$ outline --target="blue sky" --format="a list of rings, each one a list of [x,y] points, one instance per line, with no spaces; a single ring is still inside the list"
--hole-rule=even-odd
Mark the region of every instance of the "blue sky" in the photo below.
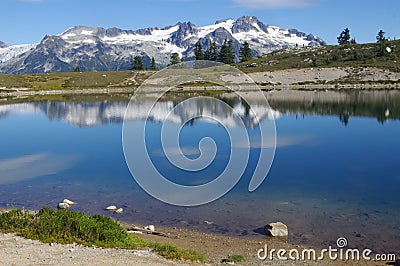
[[[296,28],[304,32],[318,35],[330,44],[336,44],[336,38],[343,29],[349,27],[351,34],[359,43],[374,42],[376,33],[382,28],[388,37],[400,39],[400,0],[394,0],[231,0],[142,0],[138,1],[128,0],[1,0],[0,35],[0,40],[9,44],[15,44],[39,42],[47,34],[58,34],[71,27],[77,25],[107,27],[116,27],[124,29],[137,29],[145,27],[162,27],[174,24],[179,21],[190,21],[199,26],[213,24],[217,19],[231,18],[235,19],[244,15],[256,15],[264,24],[279,26],[285,28]]]

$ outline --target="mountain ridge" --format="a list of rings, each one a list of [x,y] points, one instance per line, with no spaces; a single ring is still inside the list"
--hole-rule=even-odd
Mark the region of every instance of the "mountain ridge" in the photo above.
[[[57,35],[46,35],[40,43],[17,47],[4,45],[0,50],[0,73],[35,73],[65,71],[72,71],[78,66],[84,71],[126,70],[131,68],[134,56],[138,55],[142,57],[146,66],[150,66],[151,58],[154,57],[159,67],[165,67],[169,62],[171,53],[175,52],[188,59],[194,59],[194,48],[196,43],[200,42],[205,50],[215,41],[219,47],[226,39],[232,40],[235,60],[239,60],[241,43],[248,40],[255,56],[261,56],[278,49],[300,46],[317,46],[326,44],[323,40],[312,34],[307,34],[294,29],[284,29],[274,26],[268,26],[253,16],[245,16],[235,20],[231,19],[219,20],[215,24],[199,27],[191,22],[179,22],[174,25],[161,28],[154,27],[135,30],[124,30],[117,28],[110,28],[79,26],[72,27]]]

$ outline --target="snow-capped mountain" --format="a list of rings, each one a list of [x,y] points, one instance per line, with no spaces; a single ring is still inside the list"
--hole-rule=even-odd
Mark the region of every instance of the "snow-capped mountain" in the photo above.
[[[116,28],[105,29],[80,26],[74,27],[58,35],[46,35],[39,44],[0,47],[0,72],[9,73],[29,73],[63,71],[73,71],[78,65],[82,71],[123,70],[131,68],[134,56],[139,55],[144,59],[145,65],[149,66],[153,56],[159,66],[166,66],[169,62],[171,53],[176,52],[188,59],[194,58],[194,45],[200,41],[204,49],[208,49],[212,42],[216,42],[218,46],[222,45],[225,39],[232,40],[236,59],[238,60],[241,43],[248,41],[253,51],[254,56],[263,55],[277,49],[298,46],[318,46],[326,43],[315,35],[303,33],[293,29],[288,30],[273,26],[268,26],[259,21],[256,17],[242,17],[236,20],[230,19],[218,21],[213,25],[197,27],[190,22],[182,23],[160,29],[156,28],[149,28],[137,30],[123,30]]]
[[[0,42],[0,65],[12,59],[16,59],[17,58],[21,55],[35,48],[37,44],[28,44],[18,45],[8,46],[2,42]]]

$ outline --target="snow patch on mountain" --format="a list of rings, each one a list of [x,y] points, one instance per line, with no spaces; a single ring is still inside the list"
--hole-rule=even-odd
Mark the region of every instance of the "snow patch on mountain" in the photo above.
[[[36,44],[23,44],[21,45],[15,45],[7,46],[3,48],[0,48],[0,64],[4,63],[12,59],[16,58],[25,53],[33,49],[38,45]]]

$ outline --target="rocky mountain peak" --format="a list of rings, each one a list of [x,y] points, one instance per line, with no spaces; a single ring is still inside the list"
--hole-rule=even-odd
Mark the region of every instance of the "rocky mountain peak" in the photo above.
[[[266,27],[263,23],[259,21],[257,17],[251,16],[243,16],[235,21],[232,28],[232,32],[235,34],[236,33],[254,31],[263,31],[265,32]]]
[[[5,48],[9,45],[6,45],[4,42],[0,41],[0,48]]]
[[[190,22],[183,22],[185,23],[178,22],[180,23],[176,24],[178,26],[178,30],[171,34],[170,39],[169,37],[168,42],[177,44],[179,46],[187,47],[192,43],[188,42],[185,42],[186,37],[190,36],[191,35],[196,35],[198,31],[195,25]]]

